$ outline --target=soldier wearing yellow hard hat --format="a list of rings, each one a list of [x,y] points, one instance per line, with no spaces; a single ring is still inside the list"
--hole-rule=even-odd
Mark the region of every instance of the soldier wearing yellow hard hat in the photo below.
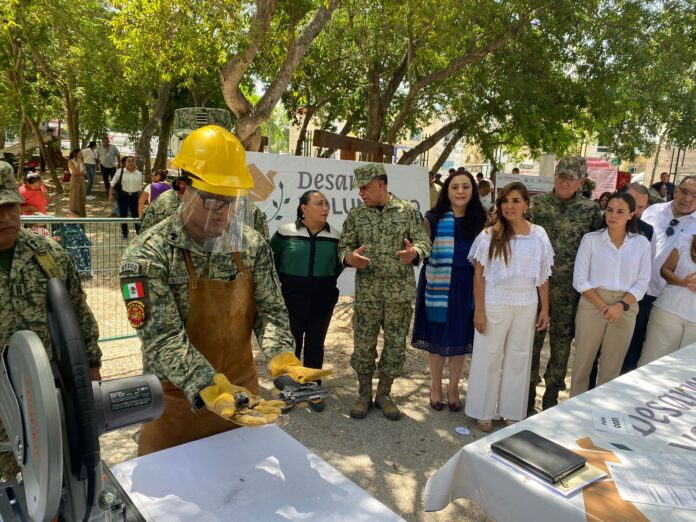
[[[232,429],[238,425],[257,426],[275,422],[282,406],[281,401],[265,401],[258,396],[259,385],[251,348],[251,336],[254,332],[269,363],[271,376],[289,375],[300,382],[318,379],[331,372],[304,368],[294,355],[294,344],[269,245],[250,225],[252,220],[248,195],[253,183],[246,164],[245,151],[234,135],[221,127],[210,125],[194,130],[183,142],[173,164],[181,169],[188,186],[179,209],[175,214],[147,230],[131,242],[123,256],[120,271],[120,282],[129,320],[141,339],[144,370],[157,375],[162,381],[165,397],[165,413],[158,419],[142,427],[139,443],[139,455],[149,453]]]

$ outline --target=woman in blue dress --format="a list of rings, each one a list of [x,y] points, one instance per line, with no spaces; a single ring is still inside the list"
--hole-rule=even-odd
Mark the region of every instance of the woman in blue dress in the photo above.
[[[472,353],[474,333],[473,318],[473,267],[467,258],[473,241],[485,226],[487,215],[481,203],[476,183],[471,173],[467,171],[458,171],[447,178],[435,206],[426,214],[424,225],[429,232],[433,245],[431,256],[425,263],[420,275],[417,294],[415,320],[411,345],[427,351],[431,376],[430,407],[438,411],[443,409],[442,378],[445,359],[449,358],[449,372],[447,401],[451,411],[456,412],[462,410],[459,395],[459,382],[464,364],[464,355]]]

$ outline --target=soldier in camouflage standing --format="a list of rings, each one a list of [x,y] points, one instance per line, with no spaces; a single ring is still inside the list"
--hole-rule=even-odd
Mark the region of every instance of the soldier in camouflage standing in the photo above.
[[[431,243],[422,226],[423,219],[415,205],[400,199],[388,192],[386,171],[381,164],[370,164],[356,168],[353,188],[359,188],[364,204],[351,210],[345,221],[339,244],[339,258],[346,265],[356,268],[355,301],[353,320],[354,348],[351,363],[358,375],[359,397],[349,412],[352,418],[364,418],[372,405],[372,379],[374,371],[379,369],[379,380],[374,403],[388,419],[400,419],[401,413],[389,396],[393,380],[402,374],[405,358],[406,338],[412,315],[412,302],[415,297],[416,284],[412,266],[430,254]],[[383,331],[384,345],[378,366],[376,345],[380,327]]]
[[[542,402],[543,410],[557,405],[559,392],[564,389],[571,343],[574,336],[575,318],[579,296],[573,287],[572,282],[575,259],[581,239],[586,233],[598,229],[602,223],[601,210],[596,203],[584,197],[578,192],[585,180],[587,169],[585,157],[567,156],[560,159],[556,167],[553,191],[534,196],[530,201],[529,220],[545,229],[555,252],[555,258],[549,289],[550,323],[549,331],[550,341],[550,356],[544,376],[546,387]],[[535,413],[536,386],[539,382],[540,356],[547,331],[542,331],[535,335],[532,363],[528,409],[530,414]]]
[[[212,125],[194,130],[184,141],[172,164],[182,169],[187,185],[180,207],[173,215],[142,233],[130,243],[124,254],[120,270],[120,281],[129,321],[141,339],[144,371],[158,375],[162,382],[165,398],[164,412],[160,418],[143,426],[139,441],[139,455],[149,453],[232,429],[237,425],[256,426],[275,422],[283,402],[265,401],[258,396],[259,385],[250,342],[252,331],[256,334],[273,378],[286,374],[303,383],[328,375],[330,371],[304,368],[294,354],[295,347],[269,244],[252,228],[247,196],[253,184],[247,165],[243,147],[229,131]]]
[[[52,240],[20,227],[20,205],[24,204],[24,199],[19,192],[12,167],[7,163],[0,161],[0,309],[2,313],[0,324],[0,348],[8,343],[12,335],[18,330],[29,330],[37,333],[52,360],[52,343],[46,314],[47,306],[47,281],[56,276],[64,281],[79,323],[82,337],[85,343],[90,370],[90,377],[94,380],[100,380],[101,352],[97,342],[99,335],[97,323],[86,301],[85,294],[81,286],[80,278],[70,254]],[[11,452],[0,452],[0,480],[13,478],[19,469]],[[7,437],[4,428],[0,423],[0,442],[6,441]]]

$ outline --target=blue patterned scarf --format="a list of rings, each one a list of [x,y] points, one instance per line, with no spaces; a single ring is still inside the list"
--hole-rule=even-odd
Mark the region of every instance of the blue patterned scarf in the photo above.
[[[427,319],[432,322],[444,323],[447,319],[448,300],[452,269],[452,264],[454,253],[454,237],[455,219],[452,211],[447,211],[438,222],[430,258],[426,268],[426,275],[425,302]]]

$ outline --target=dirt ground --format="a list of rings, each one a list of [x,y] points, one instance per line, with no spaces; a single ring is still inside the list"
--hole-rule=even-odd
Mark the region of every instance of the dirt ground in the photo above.
[[[395,381],[392,395],[405,414],[398,422],[386,420],[378,410],[372,410],[365,420],[350,419],[348,412],[357,392],[357,384],[349,362],[352,349],[352,298],[342,298],[336,308],[326,341],[325,368],[333,369],[333,376],[323,381],[330,394],[325,411],[317,413],[306,407],[297,407],[279,418],[278,425],[305,446],[408,521],[490,520],[484,511],[471,501],[460,499],[450,504],[444,511],[426,514],[423,510],[423,493],[427,479],[463,446],[485,436],[463,412],[433,411],[428,404],[430,383],[426,352],[408,347],[404,377]],[[139,340],[132,338],[100,344],[104,354],[102,374],[105,379],[134,375],[142,372]],[[101,441],[102,457],[109,466],[135,457],[138,430],[136,426],[104,435]],[[96,303],[94,311],[101,325],[106,321],[118,321],[119,314],[125,316],[116,285],[105,283],[106,287],[85,285],[88,294],[98,288],[102,298]],[[108,217],[111,208],[98,178],[97,199],[88,203],[88,215]],[[255,348],[263,395],[269,398],[272,387],[263,358]],[[67,201],[67,194],[56,198],[49,210],[61,215],[60,209]],[[460,388],[461,399],[464,403],[469,365],[468,357]],[[454,431],[457,426],[467,427],[472,434],[463,437]],[[548,357],[548,345],[542,353],[542,368]],[[540,386],[538,390],[537,409],[544,389]],[[495,429],[503,428],[503,423],[495,423]],[[446,378],[442,389],[446,393]],[[565,391],[560,398],[568,398]]]

